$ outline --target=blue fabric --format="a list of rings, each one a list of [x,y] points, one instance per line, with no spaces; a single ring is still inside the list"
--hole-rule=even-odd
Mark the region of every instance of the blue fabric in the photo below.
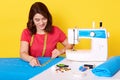
[[[27,80],[32,77],[42,72],[50,67],[55,64],[64,59],[65,58],[60,57],[58,58],[56,58],[54,59],[46,65],[42,67],[32,67],[28,64],[29,63],[22,60],[19,58],[0,58],[0,80]],[[41,64],[45,63],[47,61],[51,59],[48,57],[43,57],[45,58],[42,57],[40,58],[38,58]]]
[[[92,70],[93,74],[97,75],[95,76],[106,77],[111,77],[117,73],[120,69],[120,56],[115,56],[109,59],[105,62],[99,65],[93,69]]]

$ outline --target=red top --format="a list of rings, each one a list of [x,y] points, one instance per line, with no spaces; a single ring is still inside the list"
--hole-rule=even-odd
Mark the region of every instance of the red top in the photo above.
[[[47,37],[46,50],[44,56],[49,57],[51,56],[51,52],[57,47],[57,43],[59,42],[63,42],[66,38],[66,34],[65,36],[64,32],[61,31],[58,27],[54,26],[53,27],[52,33],[48,33]],[[39,57],[42,56],[43,47],[44,43],[44,40],[45,34],[35,34],[34,37],[32,44],[32,45],[29,50],[30,54],[31,55],[35,57]],[[21,37],[21,41],[27,41],[30,45],[31,37],[30,32],[27,28],[23,30]]]

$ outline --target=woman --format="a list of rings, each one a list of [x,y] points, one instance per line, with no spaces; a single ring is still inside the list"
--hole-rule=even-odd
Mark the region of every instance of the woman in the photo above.
[[[71,49],[72,47],[72,45],[68,44],[68,41],[66,36],[57,26],[53,26],[52,23],[52,17],[48,9],[45,4],[44,4],[41,2],[35,2],[31,7],[30,9],[29,16],[27,24],[27,28],[23,30],[21,37],[20,53],[20,57],[24,60],[28,62],[32,66],[40,66],[40,64],[38,60],[37,61],[37,57],[39,57],[43,56],[48,57],[55,58],[64,53],[65,53],[66,48],[67,49]],[[62,43],[64,46],[64,48],[60,50],[57,49],[57,44],[58,42]]]

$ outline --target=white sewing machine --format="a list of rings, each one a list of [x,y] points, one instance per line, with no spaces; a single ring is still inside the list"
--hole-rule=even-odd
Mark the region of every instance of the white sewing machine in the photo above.
[[[68,42],[71,44],[78,44],[78,42],[79,42],[81,38],[86,38],[91,39],[91,49],[89,50],[90,49],[86,50],[66,50],[66,58],[70,60],[77,61],[105,61],[107,60],[108,52],[108,42],[107,44],[108,32],[107,34],[106,29],[101,29],[103,28],[97,29],[79,29],[76,28],[72,29],[68,29]]]

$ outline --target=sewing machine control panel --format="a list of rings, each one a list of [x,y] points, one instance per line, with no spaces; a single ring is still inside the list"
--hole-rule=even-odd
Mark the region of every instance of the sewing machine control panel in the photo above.
[[[79,38],[106,38],[106,30],[104,29],[78,29],[78,32],[79,36],[78,34]]]

